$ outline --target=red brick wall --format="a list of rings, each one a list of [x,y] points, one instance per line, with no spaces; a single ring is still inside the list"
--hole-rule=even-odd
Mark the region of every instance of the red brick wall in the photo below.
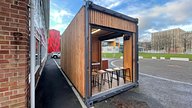
[[[28,14],[28,10],[27,3],[28,5],[28,0],[0,0],[0,108],[26,108],[27,106],[28,85],[29,59],[29,36],[28,25],[29,21]]]

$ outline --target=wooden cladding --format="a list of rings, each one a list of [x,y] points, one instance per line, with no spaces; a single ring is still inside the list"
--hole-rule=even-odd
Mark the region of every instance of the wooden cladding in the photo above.
[[[131,77],[128,79],[128,76],[126,80],[131,81],[133,81],[132,77],[133,75],[133,60],[132,62],[133,58],[133,36],[131,36],[129,40],[124,40],[124,52],[123,56],[124,54],[123,60],[124,62],[123,67],[128,68],[130,68],[131,74],[132,75],[127,75]],[[128,74],[128,72],[125,73]]]
[[[103,13],[98,11],[92,10],[90,10],[90,23],[93,24],[94,24],[102,26],[106,26],[112,28],[119,29],[132,32],[136,32],[136,24],[132,22],[119,18]]]
[[[98,39],[98,37],[92,37],[92,62],[100,62],[101,56],[100,58],[101,52],[100,50],[101,48],[100,49],[101,45],[100,46],[101,43]]]
[[[62,38],[61,53],[61,66],[63,70],[67,76],[79,92],[82,96],[83,97],[85,97],[85,12],[84,8],[81,8],[80,12],[78,13],[70,24],[67,28],[63,34]]]

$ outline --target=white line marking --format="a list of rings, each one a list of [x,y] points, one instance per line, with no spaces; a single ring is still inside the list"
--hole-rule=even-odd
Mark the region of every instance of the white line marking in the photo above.
[[[78,99],[82,107],[83,108],[87,108],[87,107],[83,101],[79,94],[73,86],[72,84],[66,76],[59,65],[57,63],[55,60],[56,59],[53,59],[57,66],[60,70],[63,76],[64,76],[68,83],[71,87],[73,91]]]
[[[192,86],[192,84],[190,83],[179,81],[165,78],[151,75],[139,72],[140,75],[144,75],[150,77],[163,80],[176,83],[184,84]],[[111,65],[115,67],[119,67],[115,65],[114,66],[114,62],[119,60],[115,60],[111,62]]]
[[[141,72],[138,74],[142,75],[154,78],[163,80],[176,83],[184,84],[192,86],[192,84],[190,83],[180,81],[174,80],[169,79],[161,77],[151,75],[142,73]]]
[[[112,66],[117,67],[114,63],[115,62],[119,60],[113,60],[111,63]]]

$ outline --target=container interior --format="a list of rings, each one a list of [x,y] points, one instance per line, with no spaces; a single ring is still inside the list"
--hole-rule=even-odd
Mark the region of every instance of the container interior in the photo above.
[[[91,95],[95,95],[102,92],[112,89],[119,86],[133,82],[133,63],[132,52],[133,54],[132,47],[132,40],[132,35],[116,30],[110,29],[106,29],[98,27],[92,27],[91,30],[91,72],[90,76],[91,82]]]

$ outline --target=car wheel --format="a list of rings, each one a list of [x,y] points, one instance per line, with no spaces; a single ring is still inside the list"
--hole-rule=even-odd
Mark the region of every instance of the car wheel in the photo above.
[[[54,59],[58,58],[56,57],[58,56],[54,56]]]

